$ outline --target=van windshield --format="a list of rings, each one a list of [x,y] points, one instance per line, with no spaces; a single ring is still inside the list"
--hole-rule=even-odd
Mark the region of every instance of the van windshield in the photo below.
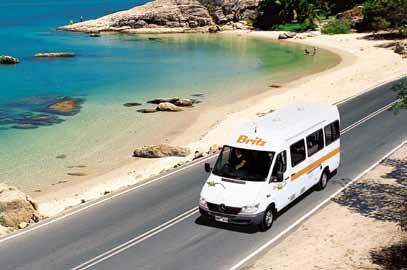
[[[239,179],[250,181],[265,181],[268,175],[274,155],[274,152],[259,151],[237,148],[229,146],[224,146],[218,158],[213,171],[215,175],[228,178]]]

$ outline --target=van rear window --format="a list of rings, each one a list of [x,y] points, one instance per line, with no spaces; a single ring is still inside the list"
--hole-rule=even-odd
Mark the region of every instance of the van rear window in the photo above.
[[[290,146],[291,161],[292,167],[293,167],[304,161],[306,157],[305,144],[303,139],[295,143]]]
[[[324,130],[325,136],[325,145],[328,145],[337,140],[340,136],[340,131],[339,122],[338,120],[334,122],[326,126],[325,126]]]

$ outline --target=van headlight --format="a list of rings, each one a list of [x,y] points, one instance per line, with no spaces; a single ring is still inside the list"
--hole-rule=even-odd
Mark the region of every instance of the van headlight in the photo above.
[[[258,204],[246,206],[242,207],[241,212],[242,213],[255,213],[259,208],[259,202]]]
[[[199,201],[199,206],[203,208],[208,209],[207,201],[202,197],[201,197]]]

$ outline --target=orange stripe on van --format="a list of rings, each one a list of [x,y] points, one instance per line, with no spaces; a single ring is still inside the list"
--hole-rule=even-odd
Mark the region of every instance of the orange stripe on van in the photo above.
[[[318,167],[325,161],[329,159],[339,153],[340,153],[340,149],[338,146],[338,148],[332,151],[326,155],[322,157],[316,161],[307,166],[301,170],[291,175],[291,181],[294,181],[303,175],[313,170]]]

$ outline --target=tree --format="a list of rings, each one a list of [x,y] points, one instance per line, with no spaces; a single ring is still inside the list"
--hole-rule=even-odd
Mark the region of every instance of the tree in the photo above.
[[[364,4],[364,23],[363,27],[369,30],[382,30],[389,27],[394,28],[407,24],[407,0],[367,0]]]
[[[407,85],[406,80],[402,80],[402,81],[398,83],[392,87],[392,90],[397,92],[398,101],[393,105],[393,108],[396,112],[400,110],[401,109],[407,109]]]

